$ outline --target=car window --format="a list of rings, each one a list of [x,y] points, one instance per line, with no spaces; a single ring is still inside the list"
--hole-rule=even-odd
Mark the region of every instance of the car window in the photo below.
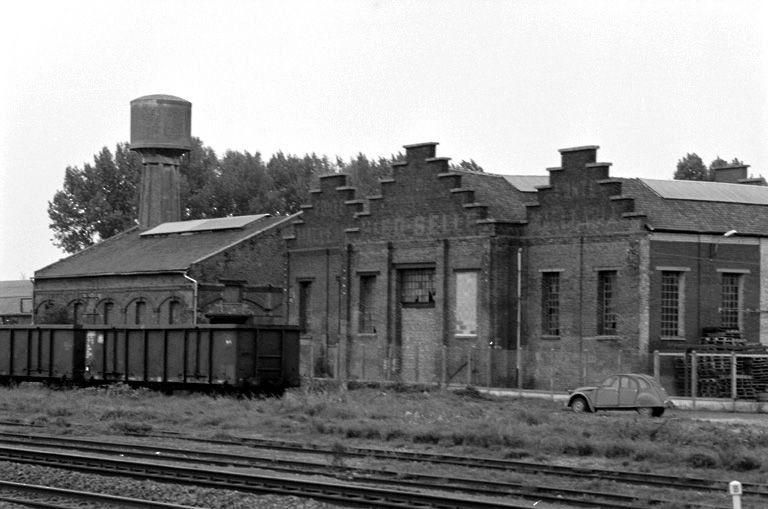
[[[619,378],[615,376],[611,376],[604,380],[600,385],[601,388],[607,388],[618,389],[619,385]]]
[[[633,389],[637,390],[638,388],[638,383],[634,378],[628,377],[624,376],[626,377],[621,377],[622,379],[622,388]]]
[[[637,380],[641,388],[645,389],[649,389],[651,387],[649,383],[645,379],[639,378]]]

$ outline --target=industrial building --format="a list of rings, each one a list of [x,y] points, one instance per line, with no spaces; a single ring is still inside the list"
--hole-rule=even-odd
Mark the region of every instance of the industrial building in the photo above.
[[[189,146],[189,102],[170,96],[148,96],[132,101],[131,148],[142,153],[144,168],[138,226],[35,273],[34,309],[36,321],[133,324],[270,323],[300,326],[304,374],[354,379],[423,382],[469,380],[478,369],[490,385],[540,387],[555,372],[563,386],[581,381],[588,366],[593,374],[609,368],[603,360],[626,351],[632,369],[647,371],[653,350],[678,350],[697,345],[705,329],[734,330],[753,343],[768,344],[768,190],[763,179],[749,178],[746,165],[716,169],[715,183],[611,177],[609,163],[597,161],[597,145],[560,149],[560,163],[536,176],[505,176],[451,169],[448,158],[437,156],[437,142],[405,145],[405,160],[393,165],[392,177],[381,181],[379,194],[360,197],[343,174],[324,175],[299,214],[286,217],[246,216],[180,222],[178,195],[178,158]],[[484,365],[474,364],[468,351],[493,351]]]

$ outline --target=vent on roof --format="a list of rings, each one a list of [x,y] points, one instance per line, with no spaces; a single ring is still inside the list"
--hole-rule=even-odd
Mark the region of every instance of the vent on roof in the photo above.
[[[140,236],[149,236],[175,234],[191,233],[208,231],[234,229],[241,229],[253,222],[268,216],[268,214],[260,214],[258,215],[251,215],[209,219],[193,220],[173,222],[166,222],[140,234]]]

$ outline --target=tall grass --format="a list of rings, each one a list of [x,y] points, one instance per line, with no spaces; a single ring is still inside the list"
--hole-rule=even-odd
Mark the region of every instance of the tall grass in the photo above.
[[[164,429],[209,436],[262,435],[339,444],[351,440],[373,441],[377,446],[404,446],[438,448],[454,453],[487,454],[503,457],[569,461],[604,460],[633,469],[682,471],[713,470],[753,473],[762,476],[768,468],[768,428],[707,423],[684,417],[653,419],[640,417],[635,414],[574,414],[553,401],[530,399],[503,399],[483,395],[475,391],[412,391],[368,388],[350,391],[334,387],[307,387],[289,391],[279,398],[252,399],[191,394],[168,396],[160,393],[117,386],[111,388],[56,391],[38,387],[0,388],[0,419],[37,424],[62,433],[92,434],[147,433]]]

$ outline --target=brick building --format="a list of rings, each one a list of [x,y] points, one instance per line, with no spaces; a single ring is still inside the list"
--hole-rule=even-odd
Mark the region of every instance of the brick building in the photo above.
[[[394,165],[392,178],[381,182],[381,194],[361,199],[346,183],[345,175],[330,175],[320,178],[320,188],[313,191],[300,219],[294,222],[294,234],[288,238],[288,320],[301,326],[310,354],[323,369],[329,364],[321,356],[335,346],[344,376],[355,378],[392,378],[425,382],[455,376],[465,368],[460,359],[444,355],[445,349],[458,352],[477,345],[507,348],[514,344],[517,308],[515,255],[524,235],[526,206],[534,202],[535,186],[546,182],[542,177],[512,177],[448,170],[448,159],[435,157],[436,142],[406,146],[406,161]]]
[[[468,357],[455,356],[468,346],[526,350],[524,373],[524,386],[539,386],[554,371],[563,385],[581,381],[590,361],[592,373],[600,370],[604,360],[623,350],[631,357],[633,369],[648,370],[649,352],[696,345],[705,327],[739,329],[750,341],[768,343],[768,279],[763,272],[768,259],[768,190],[762,179],[748,179],[745,166],[718,169],[715,182],[666,181],[610,177],[610,163],[597,162],[597,146],[561,149],[562,166],[548,169],[549,177],[510,177],[448,170],[448,159],[435,157],[435,143],[406,146],[406,161],[393,167],[393,179],[382,181],[380,195],[360,198],[342,174],[323,177],[288,239],[288,319],[300,325],[316,369],[335,364],[323,354],[334,351],[344,377],[419,381],[452,380],[467,367]],[[514,376],[515,369],[508,363],[492,370]],[[560,353],[545,360],[539,354],[549,352]]]
[[[296,216],[271,217],[267,214],[181,221],[179,157],[191,148],[191,103],[175,96],[149,95],[131,101],[131,148],[142,156],[138,225],[36,272],[34,280],[34,314],[36,323],[160,324],[233,323],[286,323],[283,308],[284,230]]]
[[[278,217],[256,215],[164,223],[149,229],[135,227],[35,272],[34,309],[36,323],[160,324],[227,323],[284,323],[283,307],[284,230],[296,216]]]
[[[21,324],[27,324],[31,322],[32,314],[32,299],[33,289],[32,282],[28,280],[12,280],[10,281],[0,281],[0,325]]]

